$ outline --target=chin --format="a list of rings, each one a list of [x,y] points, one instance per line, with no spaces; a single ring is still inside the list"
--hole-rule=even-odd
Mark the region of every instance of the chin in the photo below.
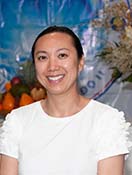
[[[54,95],[59,95],[64,93],[64,91],[60,90],[47,90],[47,94]]]

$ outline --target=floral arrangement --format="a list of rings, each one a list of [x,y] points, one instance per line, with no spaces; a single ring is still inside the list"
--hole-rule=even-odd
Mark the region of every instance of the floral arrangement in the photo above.
[[[46,95],[46,90],[37,80],[35,75],[35,71],[34,66],[31,60],[27,60],[26,62],[20,65],[20,70],[18,70],[17,75],[13,77],[12,78],[12,79],[6,82],[4,86],[5,86],[5,92],[3,93],[0,92],[0,119],[2,116],[2,118],[6,116],[10,111],[16,108],[27,105],[40,100],[46,98],[47,94]]]
[[[105,28],[106,31],[108,36],[113,29],[117,34],[118,32],[118,40],[108,44],[95,56],[97,56],[107,63],[109,67],[113,69],[113,76],[115,77],[119,77],[117,76],[121,75],[121,81],[127,81],[132,82],[132,14],[131,5],[129,1],[125,2],[121,0],[118,2],[113,2],[104,4],[104,8],[101,12],[101,18],[96,19],[92,21],[92,25],[95,27],[101,27]]]

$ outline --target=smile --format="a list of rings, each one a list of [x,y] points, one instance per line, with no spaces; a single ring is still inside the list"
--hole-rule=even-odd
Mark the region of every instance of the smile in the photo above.
[[[64,76],[65,75],[61,75],[57,76],[50,76],[47,78],[51,81],[57,81],[63,78]]]

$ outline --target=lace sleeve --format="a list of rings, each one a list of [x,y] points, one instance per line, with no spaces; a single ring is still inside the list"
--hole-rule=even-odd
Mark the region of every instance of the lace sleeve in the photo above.
[[[6,119],[3,124],[3,125],[0,129],[0,154],[4,154],[15,158],[18,158],[18,153],[19,141],[21,133],[21,127],[17,119],[17,115],[16,117],[13,113],[11,113],[7,115]]]
[[[97,159],[100,160],[109,157],[121,154],[128,154],[131,148],[132,144],[132,143],[129,138],[129,133],[130,123],[125,121],[124,113],[119,111],[115,109],[116,110],[109,110],[105,112],[98,123],[97,130],[100,132],[97,132],[97,143],[96,141]]]

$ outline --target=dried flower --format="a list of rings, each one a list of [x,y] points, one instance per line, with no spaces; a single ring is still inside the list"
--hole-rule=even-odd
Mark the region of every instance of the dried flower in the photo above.
[[[127,37],[130,39],[132,39],[132,27],[131,26],[128,26],[125,28],[126,36]]]
[[[114,41],[112,45],[107,46],[100,51],[96,56],[98,56],[109,65],[109,67],[114,69],[114,71],[113,75],[116,76],[115,71],[122,74],[122,80],[132,81],[132,12],[128,7],[126,3],[122,1],[114,3],[108,5],[104,7],[102,20],[97,19],[92,22],[93,26],[96,27],[104,27],[108,33],[108,35],[111,30],[114,30],[119,33],[119,41],[117,42]]]

